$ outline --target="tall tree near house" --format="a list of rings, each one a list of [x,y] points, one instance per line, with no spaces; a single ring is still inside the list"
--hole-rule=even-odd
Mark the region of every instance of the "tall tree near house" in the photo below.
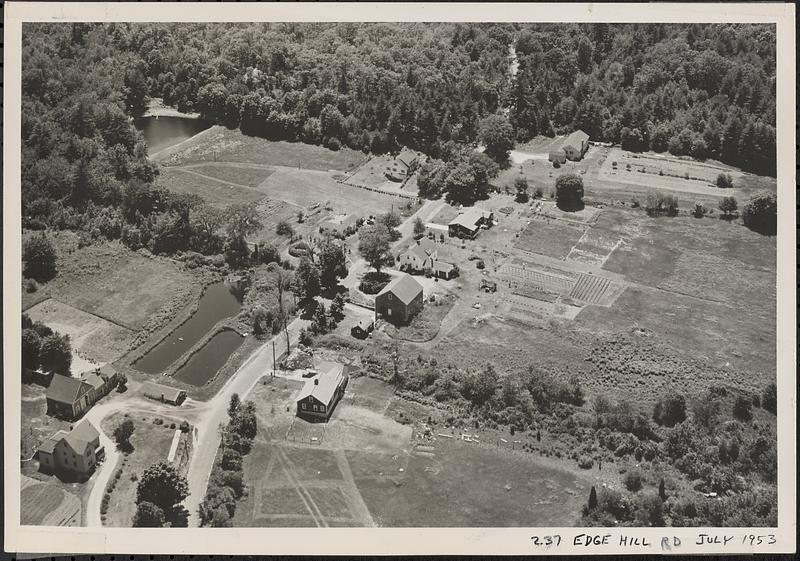
[[[72,361],[71,346],[69,335],[61,335],[54,333],[41,340],[39,356],[41,366],[44,371],[69,376]]]
[[[178,473],[174,466],[163,461],[152,465],[145,470],[139,480],[136,498],[137,505],[147,502],[154,504],[164,512],[165,519],[174,526],[181,525],[185,516],[185,511],[180,504],[188,495],[189,490],[186,478]]]
[[[509,152],[514,146],[514,130],[508,119],[501,115],[491,115],[481,120],[478,127],[478,139],[485,147],[485,153],[499,164],[505,164],[508,160]]]
[[[285,295],[292,283],[291,275],[281,268],[276,270],[275,285],[279,309],[279,321],[282,326],[285,336],[287,348],[287,356],[290,352],[290,342],[288,330],[288,317],[287,304],[285,301]]]
[[[37,332],[31,328],[22,329],[22,351],[21,356],[23,368],[35,370],[39,367],[40,361],[41,338]]]
[[[336,244],[330,239],[326,239],[321,245],[319,249],[318,259],[319,263],[319,279],[322,286],[328,290],[332,290],[336,285],[339,279],[346,277],[348,273],[344,251],[343,247]]]
[[[425,226],[420,217],[416,217],[414,221],[413,228],[413,233],[415,238],[419,238],[423,236],[426,230]]]
[[[380,222],[374,225],[365,227],[359,232],[359,244],[358,249],[363,258],[379,273],[382,267],[391,260],[389,253],[390,247],[390,235],[386,226]]]
[[[134,422],[128,418],[114,428],[113,434],[118,447],[123,450],[132,448],[131,447],[130,439],[134,433],[135,429]]]
[[[593,485],[591,488],[587,506],[590,511],[595,509],[598,503],[596,490]]]
[[[230,399],[228,409],[228,413],[229,417],[233,418],[237,414],[241,407],[241,400],[238,393],[233,393]]]
[[[137,508],[132,523],[133,527],[164,527],[166,522],[164,510],[150,501],[142,501],[137,504]]]
[[[313,299],[320,294],[320,271],[310,258],[304,256],[301,259],[295,274],[295,283],[298,293],[299,299],[303,302],[307,302]]]

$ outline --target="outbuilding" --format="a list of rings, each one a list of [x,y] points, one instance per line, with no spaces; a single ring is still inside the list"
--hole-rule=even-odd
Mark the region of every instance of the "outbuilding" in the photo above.
[[[93,386],[77,378],[54,374],[46,393],[47,411],[52,415],[68,419],[77,418],[87,411],[94,403],[93,395],[94,390]]]
[[[155,383],[155,382],[148,381],[142,384],[142,391],[145,397],[165,403],[176,405],[182,404],[186,397],[186,392],[183,390]]]

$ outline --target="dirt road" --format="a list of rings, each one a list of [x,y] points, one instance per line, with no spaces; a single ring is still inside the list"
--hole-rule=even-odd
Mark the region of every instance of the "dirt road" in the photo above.
[[[221,441],[220,425],[228,421],[227,408],[232,394],[237,393],[243,400],[262,376],[272,372],[272,341],[281,345],[286,344],[282,333],[265,343],[250,357],[207,404],[201,417],[196,420],[195,427],[197,437],[188,473],[189,495],[184,504],[189,513],[189,527],[199,527],[198,508],[204,497],[216,454]],[[291,344],[296,344],[300,330],[310,322],[297,318],[288,327]]]

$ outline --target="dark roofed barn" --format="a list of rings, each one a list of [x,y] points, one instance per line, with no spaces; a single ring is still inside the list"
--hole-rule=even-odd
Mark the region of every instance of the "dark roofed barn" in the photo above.
[[[407,323],[423,306],[423,287],[414,278],[407,274],[403,274],[390,282],[375,298],[375,305],[376,315],[394,323]]]
[[[47,409],[49,414],[69,419],[75,418],[86,412],[93,403],[91,392],[95,391],[91,385],[79,379],[61,375],[54,374],[46,393]]]
[[[349,378],[342,364],[337,364],[307,381],[297,400],[297,416],[310,421],[327,421],[336,405],[344,393]]]

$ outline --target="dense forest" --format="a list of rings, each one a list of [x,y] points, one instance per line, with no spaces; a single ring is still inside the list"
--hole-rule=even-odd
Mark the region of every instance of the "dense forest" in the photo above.
[[[147,147],[128,118],[143,112],[150,96],[255,136],[320,144],[335,150],[343,146],[379,153],[407,145],[431,155],[442,181],[474,191],[477,180],[494,172],[490,163],[469,153],[481,136],[481,122],[519,141],[581,128],[595,139],[622,143],[624,149],[665,151],[700,158],[715,158],[757,173],[775,175],[775,31],[770,25],[453,24],[261,23],[230,25],[202,24],[26,24],[23,35],[22,178],[24,224],[30,228],[66,228],[129,241],[132,246],[152,246],[158,233],[180,240],[159,245],[167,249],[185,249],[191,237],[190,213],[200,202],[152,187],[159,169],[147,160]],[[520,68],[514,77],[510,72],[512,46],[516,51]],[[506,152],[498,148],[495,161]]]

